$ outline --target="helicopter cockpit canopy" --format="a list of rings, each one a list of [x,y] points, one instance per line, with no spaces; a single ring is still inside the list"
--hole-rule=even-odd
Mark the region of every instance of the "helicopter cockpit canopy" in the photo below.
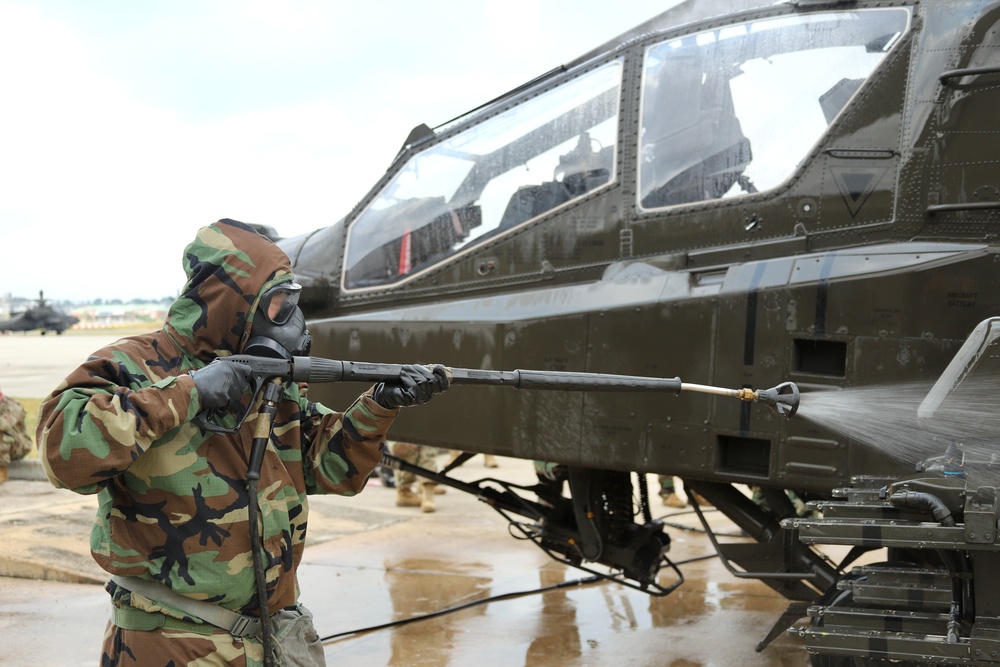
[[[638,211],[649,210],[765,191],[787,180],[847,102],[909,28],[910,9],[896,8],[787,14],[695,32],[655,43],[644,50],[641,107],[638,132]],[[525,99],[521,103],[467,127],[409,157],[353,222],[348,230],[342,288],[346,291],[376,288],[403,281],[477,243],[498,235],[615,182],[624,60],[620,57]]]
[[[653,209],[769,190],[787,179],[861,84],[866,80],[909,26],[909,10],[900,8],[859,11],[836,11],[775,17],[713,29],[654,44],[647,49],[644,61],[639,182],[639,207]]]
[[[357,289],[397,282],[475,242],[491,237],[613,181],[615,160],[622,65],[618,59],[491,118],[413,156],[351,226],[347,244],[344,278],[344,289]]]

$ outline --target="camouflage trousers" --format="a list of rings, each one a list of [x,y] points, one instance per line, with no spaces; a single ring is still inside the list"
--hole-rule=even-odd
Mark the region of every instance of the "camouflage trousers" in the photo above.
[[[438,471],[437,462],[438,448],[403,442],[389,442],[390,453],[412,464],[426,468],[434,472]],[[394,475],[397,486],[406,486],[418,480],[418,476],[412,472],[397,470]],[[420,477],[419,481],[430,481]]]
[[[128,629],[116,624],[115,619],[132,626],[117,614],[105,631],[100,667],[141,667],[162,665],[172,667],[263,667],[263,644],[256,638],[238,638],[223,630],[210,626],[169,619],[167,625],[148,630]],[[277,657],[274,664],[284,667],[325,667],[323,648],[312,622],[312,616],[303,606],[279,611],[271,615]]]

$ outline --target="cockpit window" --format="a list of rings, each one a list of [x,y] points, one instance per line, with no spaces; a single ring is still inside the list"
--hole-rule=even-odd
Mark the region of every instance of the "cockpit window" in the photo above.
[[[344,289],[374,287],[400,281],[475,243],[494,236],[556,208],[614,180],[622,62],[614,61],[477,125],[410,158],[349,228],[345,260]]]
[[[883,9],[785,16],[722,27],[656,44],[647,50],[644,63],[639,164],[639,207],[653,209],[765,191],[787,180],[854,93],[908,29],[910,14],[906,8]]]

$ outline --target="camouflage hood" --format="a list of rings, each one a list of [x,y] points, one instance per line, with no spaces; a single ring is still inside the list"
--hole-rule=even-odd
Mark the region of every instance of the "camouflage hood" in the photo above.
[[[200,229],[195,240],[185,248],[183,263],[188,280],[179,296],[169,309],[164,329],[179,346],[191,355],[207,363],[215,357],[238,353],[249,336],[250,329],[261,295],[273,286],[293,279],[289,260],[283,251],[271,241],[243,223],[228,219],[224,219]]]

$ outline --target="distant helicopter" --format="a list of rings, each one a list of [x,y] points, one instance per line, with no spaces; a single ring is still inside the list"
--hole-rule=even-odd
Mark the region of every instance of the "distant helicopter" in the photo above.
[[[26,332],[40,329],[43,336],[48,331],[55,331],[57,335],[61,335],[65,330],[80,322],[79,318],[68,314],[50,305],[45,301],[43,291],[40,291],[37,304],[13,315],[10,319],[0,321],[0,333],[6,333],[16,331]]]
[[[815,393],[961,377],[974,359],[996,359],[989,320],[1000,314],[1000,1],[734,0],[728,3],[686,2],[514,90],[439,127],[416,126],[385,174],[341,222],[279,243],[293,261],[317,356],[343,360],[668,377],[729,387],[765,387],[787,379],[801,387],[803,408]],[[617,570],[619,583],[666,595],[660,572],[669,539],[651,515],[644,473],[679,476],[754,540],[715,546],[733,576],[758,579],[791,600],[760,648],[807,614],[812,624],[798,634],[817,664],[1000,664],[1000,530],[1000,463],[981,454],[972,480],[967,418],[943,436],[917,430],[912,437],[928,458],[920,465],[827,426],[716,397],[603,392],[518,391],[459,387],[419,411],[403,411],[392,437],[422,444],[551,462],[568,471],[555,490],[506,488],[489,503],[534,521],[511,523],[553,557],[578,566],[597,562]],[[357,387],[321,384],[310,390],[318,401],[340,406],[357,394]],[[889,553],[879,567],[851,570],[857,557],[882,548]],[[811,503],[823,516],[800,518],[785,490]],[[841,563],[827,560],[814,544],[853,547]],[[739,486],[758,488],[767,502],[755,503]],[[958,370],[944,373],[958,353]],[[996,450],[996,433],[983,437]]]

